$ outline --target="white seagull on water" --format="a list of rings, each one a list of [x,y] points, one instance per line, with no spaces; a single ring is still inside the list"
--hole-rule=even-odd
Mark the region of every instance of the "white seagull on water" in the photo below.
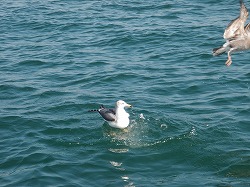
[[[231,53],[237,51],[241,51],[250,49],[250,23],[249,23],[245,26],[244,26],[249,14],[247,9],[243,2],[243,0],[240,0],[240,7],[241,5],[240,11],[240,15],[228,25],[226,29],[225,28],[224,36],[223,36],[226,41],[226,43],[222,46],[218,48],[213,49],[213,56],[217,56],[226,52],[227,52],[228,56],[228,58],[225,64],[228,66],[230,66],[232,62],[231,55]]]
[[[99,113],[108,123],[111,127],[122,129],[126,128],[129,124],[130,120],[129,119],[129,115],[125,110],[124,108],[127,107],[132,107],[132,105],[126,103],[125,101],[120,100],[116,102],[116,105],[114,109],[105,108],[102,104],[99,109],[91,110],[88,111],[93,112],[99,112]]]

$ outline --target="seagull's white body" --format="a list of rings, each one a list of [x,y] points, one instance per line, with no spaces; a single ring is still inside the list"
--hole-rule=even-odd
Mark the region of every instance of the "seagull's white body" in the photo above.
[[[116,120],[114,121],[107,121],[111,127],[118,128],[122,128],[120,129],[126,128],[129,124],[130,120],[129,119],[129,115],[125,110],[123,106],[118,106],[116,109]]]
[[[98,111],[102,117],[106,120],[111,127],[122,129],[126,128],[129,124],[130,120],[129,119],[129,115],[125,110],[124,108],[127,107],[133,107],[125,102],[125,101],[120,100],[116,102],[116,104],[115,109],[108,109],[103,106],[102,106],[97,110],[90,110],[93,111]]]

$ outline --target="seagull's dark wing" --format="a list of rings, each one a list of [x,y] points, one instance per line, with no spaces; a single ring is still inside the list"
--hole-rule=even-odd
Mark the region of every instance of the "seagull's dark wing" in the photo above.
[[[98,111],[103,118],[107,121],[114,121],[116,120],[115,109],[109,109],[102,106],[101,107]]]
[[[89,112],[99,112],[100,115],[107,121],[115,121],[116,119],[116,114],[115,109],[111,109],[105,108],[102,104],[99,109],[89,110]]]

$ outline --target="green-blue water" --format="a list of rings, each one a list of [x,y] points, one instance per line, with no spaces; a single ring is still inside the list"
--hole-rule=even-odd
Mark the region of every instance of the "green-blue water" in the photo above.
[[[228,23],[239,15],[239,1],[202,0],[179,0],[175,1],[165,0],[93,0],[89,1],[71,0],[22,0],[12,1],[2,0],[0,8],[0,137],[0,186],[144,186],[219,186],[250,186],[250,52],[243,52],[233,55],[233,64],[229,67],[224,66],[227,56],[213,57],[211,53],[212,49],[223,44],[223,32]],[[131,104],[135,107],[127,110],[130,114],[131,124],[126,131],[110,128],[97,113],[89,113],[88,110],[98,108],[101,103],[111,108],[119,98]],[[250,1],[245,0],[246,6],[250,8]],[[142,113],[145,119],[139,118]]]

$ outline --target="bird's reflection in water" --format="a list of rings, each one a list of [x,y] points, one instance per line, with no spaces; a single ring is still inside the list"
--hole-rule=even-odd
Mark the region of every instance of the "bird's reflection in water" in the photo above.
[[[112,166],[121,173],[121,176],[119,176],[119,180],[121,180],[126,183],[125,184],[124,187],[135,187],[134,183],[132,181],[128,175],[126,174],[127,172],[125,168],[124,166],[123,168],[123,162],[119,162],[112,160],[110,161],[109,161]],[[110,148],[109,151],[114,154],[126,154],[129,150],[130,149],[122,148]]]
[[[129,152],[129,147],[125,145],[129,138],[129,131],[131,130],[129,127],[125,129],[120,129],[110,128],[109,126],[105,126],[103,132],[105,137],[109,139],[110,139],[111,143],[110,147],[108,150],[112,155],[109,157],[113,159],[111,160],[110,158],[109,162],[114,169],[117,170],[117,174],[119,174],[118,181],[122,181],[124,187],[133,187],[135,186],[133,182],[131,181],[130,176],[128,176],[125,165],[124,164],[124,159],[123,159]]]
[[[128,158],[128,156],[130,149],[136,147],[140,147],[141,143],[141,136],[143,133],[145,129],[144,130],[145,120],[144,122],[145,118],[142,113],[136,120],[132,120],[131,119],[130,124],[127,128],[123,129],[119,129],[110,127],[106,122],[103,125],[103,136],[109,140],[110,144],[108,151],[109,151],[111,155],[110,154],[109,164],[118,172],[116,172],[119,176],[117,180],[125,184],[120,186],[129,187],[135,187],[135,185],[132,179],[131,180],[132,175],[127,173],[129,172],[126,169],[126,160],[123,158]]]

